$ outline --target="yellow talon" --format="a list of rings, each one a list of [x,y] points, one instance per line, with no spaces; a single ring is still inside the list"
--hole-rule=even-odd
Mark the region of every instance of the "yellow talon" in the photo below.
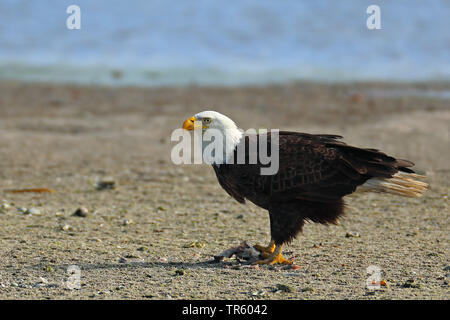
[[[270,253],[266,259],[255,261],[254,264],[267,264],[272,265],[276,263],[281,264],[292,264],[292,261],[284,258],[281,253],[281,245],[276,245],[272,253]]]
[[[254,247],[256,250],[260,252],[261,257],[266,258],[267,258],[273,253],[275,248],[275,244],[273,240],[271,240],[267,247],[256,244]]]

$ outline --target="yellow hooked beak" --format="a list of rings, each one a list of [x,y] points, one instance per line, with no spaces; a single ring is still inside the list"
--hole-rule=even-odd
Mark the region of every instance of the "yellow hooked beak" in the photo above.
[[[183,124],[182,127],[182,129],[187,130],[194,130],[195,117],[191,117],[191,118],[186,119]]]
[[[202,128],[204,129],[208,127],[202,125],[200,121],[196,121],[195,117],[191,117],[187,119],[183,122],[182,129],[187,130],[193,130],[198,128]]]

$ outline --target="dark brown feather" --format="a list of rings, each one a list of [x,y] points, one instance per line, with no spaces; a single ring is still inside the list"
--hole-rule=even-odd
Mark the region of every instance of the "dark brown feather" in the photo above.
[[[305,220],[321,223],[335,223],[337,219],[343,212],[344,204],[342,197],[354,192],[359,185],[374,177],[390,177],[399,171],[414,172],[409,168],[414,164],[407,160],[398,160],[375,149],[363,149],[348,145],[338,139],[342,136],[332,135],[315,135],[302,133],[279,131],[279,170],[275,175],[265,176],[260,174],[260,169],[264,166],[260,163],[254,164],[248,164],[250,158],[249,149],[249,136],[245,136],[241,143],[245,145],[247,164],[231,164],[213,165],[214,169],[220,184],[233,198],[242,203],[247,199],[259,206],[269,211],[271,219],[271,234],[276,243],[280,244],[292,240],[301,229]],[[271,137],[269,132],[267,139],[269,151]]]

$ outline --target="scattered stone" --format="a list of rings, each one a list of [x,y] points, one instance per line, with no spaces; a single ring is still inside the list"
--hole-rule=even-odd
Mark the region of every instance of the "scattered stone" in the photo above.
[[[5,211],[10,209],[11,207],[11,205],[4,200],[3,199],[0,205],[0,211]]]
[[[276,291],[280,291],[286,293],[292,293],[294,291],[292,287],[288,285],[282,284],[277,284],[276,287]]]
[[[415,279],[411,278],[411,279],[406,280],[404,284],[403,283],[402,287],[407,288],[414,288],[418,289],[422,288],[422,286],[421,284],[416,282]]]
[[[106,177],[96,182],[96,186],[95,184],[96,190],[108,190],[115,189],[116,184],[115,180],[111,177]]]
[[[19,213],[26,214],[27,210],[27,208],[23,207],[17,207],[17,210]]]
[[[39,283],[48,284],[48,280],[46,279],[47,278],[39,277]]]
[[[39,209],[35,208],[31,208],[27,209],[24,213],[24,214],[37,215],[41,215],[41,211]]]
[[[261,290],[256,291],[251,293],[252,296],[261,296],[265,294],[265,291],[261,289]]]
[[[84,207],[81,207],[77,209],[72,215],[72,216],[81,217],[87,217],[88,215],[88,209]]]
[[[44,266],[42,269],[43,271],[48,272],[49,272],[49,273],[54,271],[53,267],[49,266]]]
[[[66,224],[60,228],[62,229],[60,230],[67,231],[72,231],[73,229],[70,225]]]
[[[128,219],[124,219],[122,222],[123,227],[124,226],[128,225],[133,224],[133,220],[129,219],[128,221]]]
[[[310,287],[306,287],[301,290],[303,292],[313,292],[314,290],[314,289]]]
[[[347,232],[345,236],[347,238],[356,237],[360,237],[360,234],[359,233],[350,231],[351,232]]]
[[[57,211],[55,214],[56,217],[64,217],[64,212],[61,211]]]
[[[177,269],[176,271],[175,269],[175,275],[177,275],[182,276],[186,274],[185,270],[181,269]]]
[[[128,263],[128,259],[124,258],[126,257],[122,257],[119,259],[119,263]]]
[[[149,251],[149,248],[145,246],[140,247],[136,249],[139,251]]]
[[[184,248],[203,248],[206,244],[206,243],[198,241],[194,241],[192,242],[187,244],[182,247]]]
[[[40,277],[39,276],[39,281],[32,286],[34,288],[43,288],[48,286],[48,280],[46,278]]]

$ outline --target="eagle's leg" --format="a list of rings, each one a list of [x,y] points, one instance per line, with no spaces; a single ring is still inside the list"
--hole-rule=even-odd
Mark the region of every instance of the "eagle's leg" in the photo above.
[[[274,252],[275,248],[275,244],[274,240],[271,240],[268,245],[267,247],[258,244],[254,245],[254,247],[255,249],[260,252],[260,254],[263,258],[267,258]]]
[[[274,250],[266,259],[255,261],[254,264],[267,264],[272,265],[276,263],[281,264],[292,264],[292,261],[290,260],[285,259],[282,255],[281,251],[282,245],[276,245]]]

